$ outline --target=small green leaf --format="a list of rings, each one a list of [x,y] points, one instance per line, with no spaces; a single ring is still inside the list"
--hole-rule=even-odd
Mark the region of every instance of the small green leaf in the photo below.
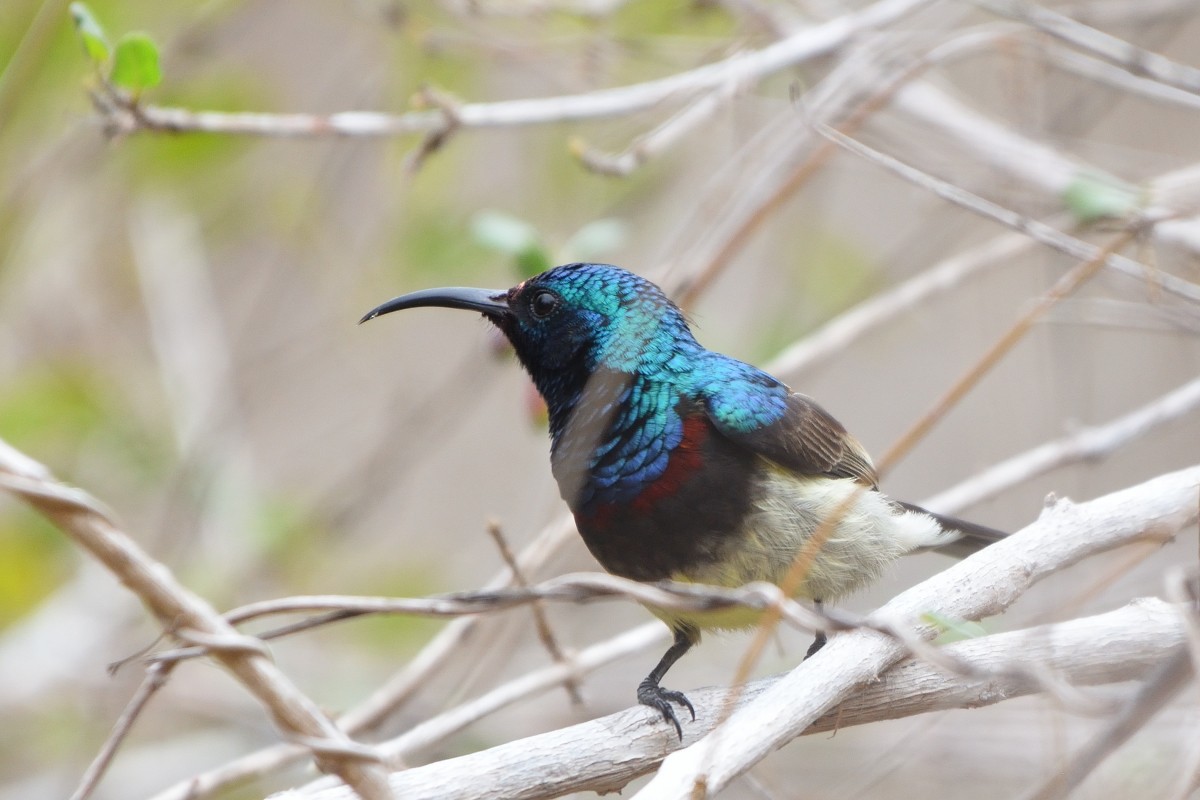
[[[986,630],[980,623],[948,617],[932,612],[928,612],[920,616],[921,621],[939,628],[943,633],[937,640],[943,644],[968,639],[978,638],[987,634]]]
[[[132,32],[124,35],[119,41],[114,53],[112,70],[110,77],[112,83],[135,94],[155,86],[161,81],[158,47],[148,34],[140,32]]]
[[[508,255],[519,256],[524,251],[531,248],[540,247],[540,237],[533,226],[513,216],[492,210],[485,210],[476,214],[472,220],[471,227],[472,234],[477,242],[489,248]]]
[[[604,218],[589,223],[573,234],[563,247],[566,261],[591,261],[617,249],[625,243],[628,237],[628,226],[623,220]]]
[[[1063,193],[1062,199],[1064,204],[1080,223],[1089,224],[1104,220],[1121,219],[1128,217],[1139,205],[1140,197],[1137,189],[1113,176],[1096,172],[1087,171],[1079,173]]]
[[[78,34],[83,44],[86,53],[93,62],[100,64],[108,60],[111,50],[111,46],[103,29],[98,20],[87,5],[82,2],[74,2],[68,7]]]

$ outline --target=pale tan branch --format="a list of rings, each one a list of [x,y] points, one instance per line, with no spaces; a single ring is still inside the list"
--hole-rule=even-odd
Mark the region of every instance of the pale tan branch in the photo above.
[[[33,506],[112,572],[170,632],[188,630],[207,638],[225,639],[236,646],[213,648],[211,657],[229,671],[261,703],[285,738],[303,738],[309,745],[320,768],[337,774],[367,800],[390,798],[386,774],[379,765],[366,760],[360,746],[355,744],[258,649],[242,647],[243,637],[203,599],[179,583],[165,565],[155,561],[113,523],[109,514],[84,492],[58,483],[46,468],[0,441],[0,485]]]
[[[904,661],[841,705],[828,711],[804,732],[809,734],[930,712],[988,705],[1036,692],[1038,683],[1018,676],[1010,667],[1032,665],[1076,687],[1139,679],[1183,646],[1183,627],[1175,607],[1151,598],[1103,615],[955,643],[943,648],[947,655],[994,677],[966,679],[948,674],[918,658]],[[479,798],[538,800],[576,791],[617,791],[636,776],[650,772],[678,742],[648,710],[636,707],[600,719],[501,745],[484,751],[392,774],[391,783],[397,794],[473,800]],[[731,689],[712,688],[688,692],[697,706],[697,720],[685,730],[684,746],[711,731]],[[342,800],[348,796],[344,787],[320,788],[326,782],[275,796],[275,800]],[[748,706],[781,680],[774,677],[754,681],[741,689],[739,707]]]
[[[481,617],[461,617],[452,621],[434,636],[411,661],[406,664],[365,700],[338,717],[338,725],[350,735],[357,735],[374,729],[407,703],[425,683],[459,652],[459,646],[477,630]],[[151,800],[202,800],[233,786],[281,769],[303,757],[306,751],[291,745],[279,744],[252,752],[222,765],[182,780],[155,795]],[[575,533],[574,525],[569,515],[562,515],[546,525],[517,558],[520,568],[527,574],[535,572],[562,549]],[[486,584],[486,588],[501,588],[510,584],[513,579],[512,569],[503,568]]]
[[[1184,91],[1200,94],[1200,69],[1175,62],[1159,54],[1137,47],[1129,42],[1086,25],[1056,11],[1021,0],[975,0],[984,7],[998,14],[1021,21],[1064,42],[1107,60],[1136,76],[1149,78]]]
[[[947,490],[921,502],[926,507],[940,512],[956,513],[975,504],[985,501],[1034,477],[1069,464],[1102,458],[1164,424],[1180,419],[1200,407],[1200,379],[1196,379],[1110,422],[1078,429],[1070,434],[1027,451],[997,464]]]
[[[884,26],[930,4],[932,0],[881,0],[863,9],[799,31],[758,51],[737,54],[727,59],[656,80],[582,94],[487,103],[466,103],[456,107],[455,125],[463,129],[521,126],[591,119],[627,114],[730,86],[744,86],[800,63],[827,55],[863,33]],[[114,133],[131,133],[143,129],[177,132],[195,131],[266,136],[395,136],[432,133],[446,128],[446,118],[442,110],[416,111],[398,115],[376,112],[343,112],[330,115],[215,112],[153,106],[134,106],[102,93],[96,98],[107,125]]]

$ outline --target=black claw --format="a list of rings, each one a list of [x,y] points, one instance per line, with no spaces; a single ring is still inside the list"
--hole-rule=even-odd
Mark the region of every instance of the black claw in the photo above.
[[[812,656],[822,648],[826,644],[827,640],[826,634],[823,632],[818,632],[815,637],[814,641],[806,653],[805,658],[806,659]]]
[[[682,692],[664,689],[658,685],[649,681],[644,681],[638,686],[637,696],[638,702],[657,710],[662,716],[665,721],[673,725],[681,742],[682,740],[682,728],[671,702],[687,708],[693,721],[695,720],[695,710],[692,704]]]

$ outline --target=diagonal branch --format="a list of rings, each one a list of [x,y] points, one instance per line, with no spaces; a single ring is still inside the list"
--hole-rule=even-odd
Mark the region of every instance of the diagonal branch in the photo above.
[[[824,714],[803,733],[810,734],[930,712],[988,705],[1037,692],[1038,682],[1021,678],[1013,666],[1033,665],[1070,685],[1089,686],[1143,678],[1184,646],[1185,635],[1177,608],[1158,599],[1143,599],[1108,614],[959,642],[942,648],[946,655],[993,677],[953,676],[919,659],[907,659],[846,702]],[[616,792],[634,778],[654,769],[676,742],[641,708],[632,708],[599,719],[393,774],[392,786],[397,795],[475,800],[482,798],[537,800],[576,791]],[[685,733],[684,744],[693,742],[711,730],[732,689],[710,688],[688,692],[696,702],[697,719]],[[274,800],[345,800],[346,787],[312,788],[282,793]],[[782,680],[777,676],[753,681],[742,688],[739,708],[749,705]]]
[[[58,483],[46,468],[0,440],[0,485],[35,508],[109,569],[173,635],[221,643],[213,649],[212,658],[228,670],[265,708],[284,737],[306,742],[322,770],[337,774],[362,797],[371,800],[391,798],[384,772],[373,753],[351,741],[271,660],[260,640],[241,635],[203,599],[180,584],[166,566],[152,559],[133,540],[115,526],[108,513],[85,492]]]
[[[1059,40],[1093,54],[1118,66],[1135,76],[1149,78],[1171,87],[1200,95],[1200,69],[1175,62],[1159,54],[1138,47],[1127,41],[1084,24],[1056,11],[1021,0],[975,0],[983,7],[995,13],[1021,21]]]

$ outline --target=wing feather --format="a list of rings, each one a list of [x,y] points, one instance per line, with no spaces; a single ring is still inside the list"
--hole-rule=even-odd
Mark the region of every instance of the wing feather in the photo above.
[[[756,375],[742,376],[741,386],[731,391],[711,391],[705,395],[706,411],[717,430],[731,440],[756,452],[785,468],[800,474],[850,478],[870,488],[877,488],[877,474],[869,456],[863,447],[835,418],[808,396],[793,392],[770,376],[760,372]]]

